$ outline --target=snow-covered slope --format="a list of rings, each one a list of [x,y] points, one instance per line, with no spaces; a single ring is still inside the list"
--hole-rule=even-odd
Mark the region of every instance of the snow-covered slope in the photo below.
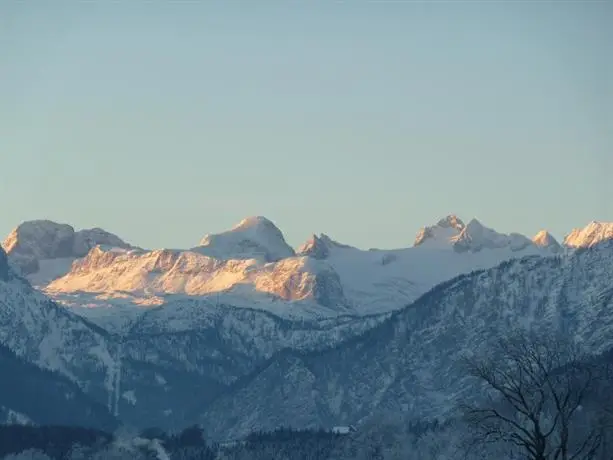
[[[373,249],[366,251],[336,242],[326,235],[314,236],[298,249],[298,254],[324,260],[338,273],[344,294],[353,310],[361,314],[391,311],[411,302],[434,286],[459,274],[492,267],[506,260],[532,255],[550,256],[554,253],[548,248],[538,246],[525,237],[516,234],[506,235],[497,233],[472,219],[466,226],[457,216],[448,216],[433,226],[423,228],[417,236],[415,245],[411,248],[392,250]]]
[[[136,304],[162,304],[167,295],[214,296],[223,303],[264,309],[286,317],[334,316],[340,314],[364,315],[393,311],[412,301],[435,285],[459,274],[494,266],[505,260],[531,255],[552,255],[550,248],[537,245],[521,235],[502,235],[472,220],[466,226],[456,216],[448,216],[436,225],[422,230],[414,247],[395,250],[361,250],[335,241],[326,235],[314,236],[295,252],[286,244],[282,234],[267,218],[255,217],[245,219],[229,231],[205,237],[201,245],[190,250],[162,250],[148,251],[96,246],[85,257],[74,262],[69,273],[49,283],[45,289],[48,294],[62,301],[69,296],[87,295],[87,304],[125,302],[129,300]]]
[[[330,309],[329,314],[337,314],[346,310],[346,302],[339,277],[327,263],[306,257],[294,257],[283,259],[275,263],[262,263],[252,259],[216,259],[194,251],[155,250],[150,252],[136,251],[124,251],[95,247],[85,258],[75,261],[69,274],[50,283],[45,291],[59,299],[64,295],[72,293],[96,294],[105,299],[112,298],[126,299],[125,293],[130,293],[134,302],[142,304],[163,303],[166,296],[176,294],[191,296],[204,296],[221,293],[222,300],[268,308],[266,304],[286,301],[287,315],[292,313],[291,302],[303,301],[305,308],[309,305],[317,304]]]
[[[2,377],[0,379],[0,423],[17,424],[58,425],[95,427],[105,429],[112,429],[116,427],[116,421],[103,404],[97,403],[86,396],[75,383],[57,373],[44,370],[25,360],[21,359],[0,343],[0,369]]]
[[[514,328],[521,327],[539,331],[554,331],[573,338],[596,354],[613,348],[613,240],[581,251],[573,251],[557,257],[532,257],[504,262],[495,268],[461,276],[438,286],[382,324],[347,342],[317,353],[282,352],[211,405],[203,416],[209,435],[227,438],[239,437],[255,429],[269,430],[288,425],[299,428],[356,424],[379,411],[391,415],[403,412],[414,419],[427,418],[443,419],[453,413],[462,397],[480,395],[467,379],[461,364],[463,354],[487,349],[489,343]]]
[[[58,305],[42,293],[32,288],[25,279],[17,275],[9,265],[5,252],[0,247],[0,344],[5,346],[22,359],[35,365],[61,374],[77,384],[96,401],[106,404],[109,397],[113,393],[116,370],[116,362],[114,354],[114,344],[107,333],[87,322],[81,317]]]
[[[131,314],[111,334],[76,315],[68,308],[60,306],[32,287],[10,268],[5,252],[0,248],[0,343],[27,363],[56,372],[74,383],[94,402],[133,424],[144,427],[153,423],[168,429],[182,427],[189,415],[195,421],[194,400],[205,403],[281,349],[312,350],[331,345],[368,329],[382,321],[385,317],[338,317],[327,320],[291,322],[260,310],[224,305],[213,301],[179,296],[167,298],[163,307],[143,309],[130,308]],[[121,313],[122,309],[109,309],[112,316]],[[0,375],[9,368],[0,362]],[[74,309],[88,310],[81,306]]]
[[[591,247],[603,241],[613,239],[613,222],[605,222],[591,221],[586,227],[582,228],[573,229],[570,234],[565,237],[564,241],[564,245],[571,248],[584,248]]]
[[[99,228],[88,229],[77,231],[71,226],[66,224],[61,224],[47,220],[35,220],[22,223],[11,232],[1,245],[9,256],[10,263],[23,275],[27,276],[30,281],[37,286],[41,286],[69,271],[71,263],[77,258],[85,256],[91,248],[97,245],[107,245],[112,247],[129,248],[130,246],[118,237]]]

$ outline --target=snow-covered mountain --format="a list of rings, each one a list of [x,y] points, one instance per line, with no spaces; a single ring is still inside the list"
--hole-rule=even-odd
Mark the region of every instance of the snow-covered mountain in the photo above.
[[[573,229],[564,239],[564,245],[573,248],[584,248],[591,247],[599,243],[613,238],[613,222],[605,222],[591,221],[586,227]]]
[[[613,348],[613,241],[606,241],[590,248],[553,257],[530,257],[505,262],[494,268],[463,275],[441,284],[378,326],[339,346],[315,353],[281,352],[210,405],[202,418],[211,436],[233,439],[256,429],[269,430],[288,425],[299,428],[356,424],[375,413],[406,413],[415,419],[436,418],[443,420],[452,414],[462,396],[479,394],[466,377],[461,365],[463,355],[486,349],[491,341],[517,327],[541,331],[555,331],[571,337],[596,354]]]
[[[337,242],[325,235],[314,236],[296,251],[289,252],[280,231],[268,220],[250,217],[230,231],[205,238],[202,245],[188,250],[142,250],[110,238],[86,251],[67,250],[67,230],[40,233],[55,236],[28,244],[39,263],[69,254],[73,260],[67,272],[38,291],[15,272],[19,237],[6,243],[12,255],[0,251],[0,344],[36,367],[52,370],[74,383],[88,397],[125,421],[172,429],[215,416],[228,435],[287,421],[295,412],[297,425],[348,423],[381,406],[414,408],[416,414],[445,413],[441,402],[460,389],[432,390],[436,377],[450,373],[454,355],[510,325],[534,323],[563,326],[589,343],[609,344],[612,250],[605,242],[590,249],[559,251],[552,237],[542,233],[533,239],[497,233],[473,220],[466,225],[452,215],[438,223],[413,247],[395,250],[363,250]],[[60,304],[45,296],[51,293]]]
[[[413,247],[394,250],[363,250],[336,242],[327,235],[313,236],[294,252],[287,244],[280,230],[269,220],[263,217],[248,217],[228,231],[206,236],[197,247],[187,250],[160,250],[148,251],[127,247],[95,246],[82,258],[75,261],[68,272],[45,286],[45,292],[62,302],[80,295],[91,305],[100,304],[110,305],[130,303],[142,305],[163,304],[167,295],[206,297],[213,295],[223,303],[263,309],[285,317],[328,317],[343,314],[363,315],[389,312],[409,303],[437,284],[461,273],[492,267],[505,260],[531,255],[552,256],[554,247],[532,243],[528,238],[515,234],[500,234],[473,219],[466,225],[457,216],[448,216],[434,225],[421,230]],[[88,315],[92,310],[82,311]]]
[[[520,251],[530,246],[532,242],[523,235],[512,233],[508,235],[502,234],[482,225],[478,220],[472,219],[467,225],[454,214],[440,220],[436,225],[422,228],[419,232],[415,240],[414,246],[418,246],[442,249],[451,248],[458,252],[478,252],[485,249],[496,249],[507,248],[513,251]]]
[[[473,219],[466,223],[456,215],[450,215],[420,230],[412,247],[393,250],[362,250],[336,241],[324,234],[314,235],[295,251],[286,242],[282,233],[272,221],[261,216],[247,217],[228,231],[206,235],[198,246],[184,250],[169,249],[145,250],[129,245],[118,237],[99,229],[75,231],[71,226],[45,221],[26,222],[15,229],[4,243],[10,262],[28,276],[29,281],[60,302],[74,306],[145,306],[162,305],[176,296],[207,298],[213,296],[216,302],[242,307],[262,309],[287,318],[333,317],[340,314],[361,315],[393,311],[413,301],[437,284],[460,274],[496,266],[500,262],[529,255],[552,256],[564,250],[547,231],[539,232],[532,240],[516,233],[501,234]],[[572,248],[592,245],[613,235],[613,224],[591,223],[585,229],[573,231],[565,241],[565,247]],[[113,323],[129,324],[141,313],[124,308],[116,315],[102,314],[93,308],[81,309],[74,309],[107,328]],[[115,320],[103,325],[104,318]]]
[[[38,367],[60,374],[74,383],[95,401],[106,406],[113,392],[117,369],[113,342],[108,333],[86,321],[80,316],[57,304],[40,292],[31,287],[27,280],[19,276],[9,264],[9,259],[0,247],[0,345],[5,347],[21,359]]]
[[[75,231],[73,227],[67,224],[61,224],[46,220],[36,220],[22,223],[11,232],[1,245],[9,256],[10,262],[22,275],[26,275],[33,284],[41,286],[62,275],[69,271],[72,262],[77,258],[85,256],[91,248],[97,245],[103,245],[120,248],[127,248],[131,247],[117,236],[98,228]]]
[[[336,317],[328,320],[291,322],[260,310],[225,305],[209,300],[179,297],[168,301],[162,308],[132,309],[125,327],[117,327],[112,334],[59,305],[34,288],[10,267],[6,254],[0,247],[0,348],[5,347],[25,363],[25,370],[39,368],[55,372],[59,377],[49,376],[49,392],[61,383],[86,394],[91,400],[91,407],[106,407],[106,415],[100,414],[106,424],[113,414],[144,428],[152,424],[166,428],[176,428],[189,419],[196,420],[195,404],[206,404],[281,349],[314,350],[333,345],[368,329],[382,321],[386,317]],[[2,380],[13,388],[20,383],[7,373],[12,361],[0,361],[0,372],[10,377]],[[18,408],[4,406],[0,413],[25,413]],[[108,309],[99,308],[95,311],[111,310],[113,316],[121,314],[122,308]]]

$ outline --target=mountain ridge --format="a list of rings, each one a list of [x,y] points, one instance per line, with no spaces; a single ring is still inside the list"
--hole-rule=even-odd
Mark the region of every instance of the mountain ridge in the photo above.
[[[456,400],[463,394],[477,395],[457,365],[463,352],[477,353],[506,331],[516,327],[537,331],[549,331],[571,336],[595,356],[612,348],[613,340],[613,241],[608,241],[580,251],[548,258],[528,257],[506,261],[493,268],[460,275],[436,286],[413,303],[393,313],[379,325],[321,352],[287,351],[274,356],[251,374],[245,377],[227,394],[213,402],[202,419],[214,437],[220,433],[231,438],[251,431],[254,426],[268,430],[290,423],[298,428],[355,424],[376,413],[411,413],[415,419],[446,419],[458,408],[447,402]],[[212,425],[209,420],[219,420],[223,411],[223,422]]]

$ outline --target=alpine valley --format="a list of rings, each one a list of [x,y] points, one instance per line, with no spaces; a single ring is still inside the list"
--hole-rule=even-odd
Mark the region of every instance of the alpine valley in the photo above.
[[[8,235],[0,250],[0,367],[4,389],[0,394],[0,417],[3,421],[34,424],[70,424],[108,429],[121,425],[178,430],[198,422],[214,440],[236,439],[258,430],[271,430],[283,426],[306,428],[358,425],[377,414],[408,414],[416,420],[452,418],[456,398],[477,391],[456,366],[463,354],[478,352],[492,339],[515,327],[561,332],[584,344],[596,355],[613,349],[613,223],[591,222],[585,228],[572,230],[560,244],[545,230],[531,238],[515,233],[501,234],[474,219],[466,222],[452,215],[421,229],[410,248],[362,250],[336,241],[324,234],[314,235],[298,248],[291,248],[273,222],[263,217],[248,217],[226,232],[205,235],[196,246],[186,249],[143,249],[99,228],[76,231],[72,226],[45,220],[23,222]]]

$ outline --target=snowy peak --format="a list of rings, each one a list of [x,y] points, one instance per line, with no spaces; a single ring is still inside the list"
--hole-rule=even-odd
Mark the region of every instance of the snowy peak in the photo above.
[[[564,245],[573,248],[584,248],[591,247],[603,241],[613,239],[613,222],[606,222],[592,221],[584,229],[573,229],[569,235],[568,234],[564,240]]]
[[[461,231],[465,226],[464,222],[459,218],[455,215],[449,215],[444,218],[440,219],[436,226],[444,228],[453,228]]]
[[[438,221],[436,225],[423,227],[419,231],[414,242],[414,246],[420,246],[436,248],[448,247],[451,243],[452,239],[460,234],[465,227],[463,221],[454,215],[448,215]]]
[[[250,216],[243,219],[230,230],[233,231],[241,231],[270,232],[275,232],[281,235],[281,232],[272,221],[262,216]]]
[[[238,259],[255,259],[267,262],[272,262],[296,255],[294,251],[286,242],[282,233],[273,222],[263,216],[253,216],[244,219],[227,232],[206,235],[195,250],[208,256],[223,260]]]
[[[2,244],[8,255],[10,262],[19,270],[22,275],[29,275],[38,272],[43,261],[61,259],[67,261],[86,255],[91,248],[99,244],[128,248],[128,244],[115,235],[98,228],[75,231],[73,227],[67,224],[62,224],[47,220],[33,220],[22,223],[11,232]]]
[[[477,252],[486,249],[495,249],[508,247],[513,251],[520,251],[533,243],[526,237],[516,233],[512,233],[508,235],[499,233],[485,226],[475,219],[472,219],[458,235],[452,238],[453,249],[459,252]]]
[[[561,248],[560,244],[557,241],[549,232],[545,230],[541,230],[533,237],[532,241],[536,246],[552,250],[556,252],[560,250]]]
[[[11,232],[4,241],[2,245],[8,255],[32,260],[31,265],[18,267],[29,271],[32,269],[37,270],[37,260],[68,257],[72,256],[72,249],[74,237],[74,229],[70,225],[64,224],[60,224],[47,220],[35,220],[22,223]]]
[[[75,232],[72,251],[75,257],[83,257],[94,247],[100,245],[117,248],[128,249],[132,247],[117,236],[100,228],[94,228],[92,229],[87,229]]]

